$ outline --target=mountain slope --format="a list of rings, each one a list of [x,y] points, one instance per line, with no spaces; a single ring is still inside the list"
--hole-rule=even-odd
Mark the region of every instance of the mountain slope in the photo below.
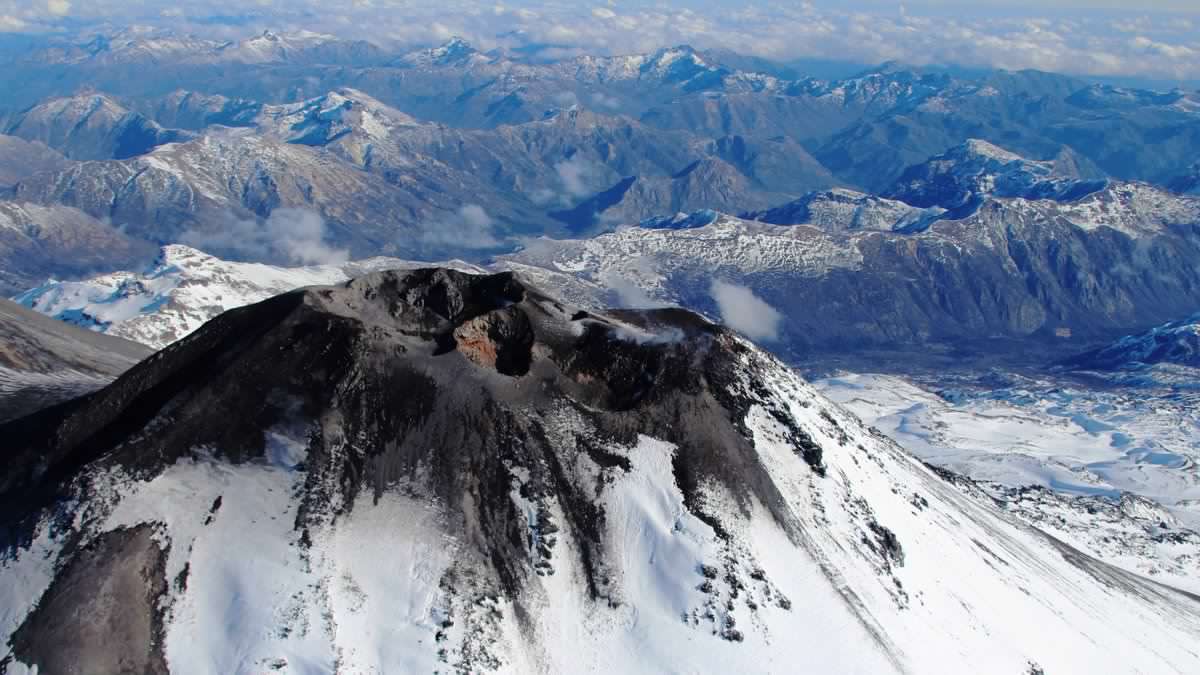
[[[16,185],[16,198],[46,204],[65,204],[124,225],[130,234],[155,243],[177,242],[187,233],[198,239],[228,239],[222,234],[242,222],[260,220],[281,209],[302,209],[319,214],[328,224],[331,244],[348,247],[361,256],[398,253],[433,254],[460,244],[459,250],[500,245],[497,239],[479,236],[458,242],[441,240],[446,224],[459,219],[462,205],[477,200],[494,205],[492,217],[518,231],[523,227],[536,227],[537,217],[528,207],[505,199],[472,175],[423,158],[412,158],[405,167],[377,173],[362,170],[329,151],[259,135],[248,129],[213,129],[196,140],[163,146],[151,153],[130,159],[80,163],[56,174],[41,174]],[[237,240],[226,243],[237,253]]]
[[[59,153],[42,144],[7,135],[0,135],[0,190],[7,188],[22,179],[41,171],[51,171],[61,169],[67,164],[67,160]]]
[[[1139,334],[1126,336],[1106,346],[1068,359],[1064,364],[1075,368],[1101,370],[1137,369],[1158,364],[1183,366],[1200,369],[1200,313],[1186,318],[1166,323]]]
[[[130,265],[150,250],[109,223],[74,208],[60,205],[43,205],[13,201],[0,201],[0,293],[7,294],[21,291],[48,278],[92,274],[116,265]]]
[[[148,348],[132,342],[79,329],[23,308],[7,300],[0,299],[0,421],[5,421],[90,392],[103,386],[152,351]]]
[[[432,257],[464,256],[502,248],[518,235],[579,233],[677,210],[761,208],[837,182],[798,144],[784,140],[759,142],[736,137],[712,139],[644,126],[633,120],[574,107],[549,111],[536,121],[484,130],[462,130],[417,120],[355,89],[343,87],[296,103],[273,105],[176,92],[153,108],[166,120],[191,126],[206,124],[199,138],[152,148],[127,159],[82,163],[23,179],[12,190],[17,198],[45,204],[65,204],[125,225],[130,233],[157,244],[179,241],[186,231],[217,239],[232,221],[267,218],[279,208],[300,208],[317,212],[331,225],[331,240],[361,256],[381,254]],[[458,235],[448,225],[463,221],[461,208],[486,204],[473,229]]]
[[[977,366],[956,370],[951,365],[914,376],[841,373],[814,383],[823,394],[840,404],[926,462],[979,482],[955,482],[968,491],[984,493],[1020,518],[1109,563],[1194,593],[1200,592],[1200,579],[1193,573],[1200,556],[1200,490],[1200,410],[1193,371],[1189,387],[1103,386],[1092,375],[1085,379],[1029,369],[1020,374],[998,369],[981,370]]]
[[[109,97],[98,94],[88,94],[45,101],[23,112],[8,124],[3,133],[43,144],[60,152],[68,158],[82,160],[121,159],[144,154],[160,145],[189,139],[193,135],[183,131],[164,129],[153,121],[124,107]]]
[[[13,445],[0,486],[9,552],[0,564],[0,630],[9,638],[7,662],[56,671],[123,660],[140,669],[175,671],[318,670],[562,672],[582,667],[633,672],[709,669],[792,671],[798,663],[841,672],[927,671],[970,667],[985,672],[1085,672],[1114,666],[1158,672],[1186,671],[1197,657],[1200,600],[1110,568],[973,500],[822,397],[781,364],[727,331],[680,310],[591,314],[565,306],[508,275],[472,276],[441,270],[373,274],[342,286],[301,290],[225,314],[88,399],[0,428]]]
[[[794,357],[869,349],[929,350],[958,349],[995,355],[1019,341],[1024,357],[1095,340],[1112,340],[1132,326],[1151,325],[1195,309],[1198,276],[1191,262],[1200,251],[1195,223],[1200,222],[1200,201],[1181,199],[1142,185],[1116,183],[1079,201],[1062,204],[1052,200],[990,199],[961,221],[923,213],[896,202],[837,194],[767,212],[787,224],[773,225],[701,212],[677,230],[653,220],[650,228],[627,228],[585,240],[540,240],[502,259],[572,274],[592,283],[612,284],[621,279],[648,300],[685,306],[716,315],[721,309],[710,292],[714,278],[743,284],[781,313],[778,348]],[[1054,338],[1059,329],[1070,329],[1070,338]]]
[[[919,207],[939,206],[951,210],[972,206],[971,202],[987,196],[1002,197],[1016,197],[1033,200],[1074,201],[1105,188],[1105,180],[1081,180],[1076,173],[1064,171],[1061,163],[1028,160],[985,141],[971,139],[926,162],[907,168],[885,196]]]
[[[337,283],[374,271],[412,268],[422,264],[391,258],[373,258],[349,263],[286,268],[262,264],[224,261],[182,244],[163,247],[158,257],[144,273],[117,272],[78,282],[50,282],[20,295],[15,300],[25,307],[69,323],[157,348],[161,348],[189,334],[223,311],[251,304],[300,287]],[[468,271],[480,270],[463,262],[458,268]]]

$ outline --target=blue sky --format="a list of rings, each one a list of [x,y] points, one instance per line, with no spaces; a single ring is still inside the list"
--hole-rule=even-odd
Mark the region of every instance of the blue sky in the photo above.
[[[1033,4],[998,0],[935,0],[822,2],[738,2],[734,0],[619,0],[590,3],[528,0],[480,2],[454,0],[212,0],[184,3],[155,0],[0,0],[0,31],[53,32],[140,27],[236,37],[249,31],[307,29],[390,44],[428,44],[458,34],[485,48],[526,40],[560,45],[563,53],[631,53],[684,42],[701,48],[718,47],[776,59],[816,58],[869,63],[897,60],[917,65],[948,64],[1016,69],[1025,68],[1101,76],[1134,76],[1167,80],[1200,80],[1200,0],[1143,0],[1135,13],[1121,8],[1129,3],[1112,0],[1045,0]]]

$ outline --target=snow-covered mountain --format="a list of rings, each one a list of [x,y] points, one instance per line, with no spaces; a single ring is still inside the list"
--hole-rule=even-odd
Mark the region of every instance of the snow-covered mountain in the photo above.
[[[982,491],[1022,519],[1107,562],[1193,592],[1200,590],[1194,570],[1200,562],[1200,493],[1200,397],[1197,392],[1166,387],[1108,387],[1054,373],[943,372],[903,375],[840,373],[814,381],[821,392],[891,438],[925,462],[973,478],[970,489]]]
[[[1064,170],[1061,162],[1029,160],[986,141],[971,139],[964,143],[905,171],[886,195],[917,207],[939,207],[953,211],[975,208],[985,197],[1011,197],[1032,200],[1046,199],[1063,202],[1075,201],[1105,188],[1107,182],[1102,179],[1081,179],[1074,171]]]
[[[43,316],[0,298],[0,423],[99,389],[152,351],[145,346],[113,337],[95,334]]]
[[[1109,177],[1167,185],[1193,163],[1200,144],[1200,108],[1195,91],[1154,92],[1099,86],[1067,76],[1035,71],[963,73],[891,63],[834,81],[809,77],[777,64],[678,45],[636,54],[584,54],[558,58],[559,46],[538,45],[482,51],[456,37],[436,47],[403,52],[314,33],[269,31],[232,41],[224,31],[205,38],[140,28],[107,35],[60,35],[32,41],[48,48],[28,50],[6,64],[13,72],[7,105],[0,101],[0,114],[14,114],[46,98],[72,95],[84,86],[109,91],[143,113],[159,108],[156,100],[176,88],[263,102],[298,102],[346,86],[362,91],[417,118],[465,129],[487,129],[536,121],[549,109],[578,105],[599,113],[623,115],[658,129],[689,133],[708,139],[742,139],[767,149],[777,138],[803,145],[840,184],[869,192],[884,192],[909,166],[949,151],[973,136],[1029,157],[1065,156],[1084,178]]]
[[[374,271],[413,268],[422,264],[391,258],[381,257],[346,263],[298,267],[286,267],[222,260],[190,247],[176,244],[163,247],[154,262],[142,272],[120,271],[81,281],[49,281],[14,298],[19,304],[41,313],[81,327],[138,342],[158,349],[179,340],[222,312],[247,305],[305,286],[333,284]],[[466,263],[457,263],[456,268],[473,271],[481,269]]]
[[[293,104],[263,106],[255,122],[258,129],[291,143],[316,146],[328,146],[345,136],[355,134],[363,136],[368,145],[386,143],[398,127],[411,127],[419,124],[415,119],[383,104],[364,93],[350,89],[341,89],[316,98]]]
[[[1193,225],[1200,221],[1200,201],[1139,184],[1114,182],[1080,199],[1067,202],[989,196],[964,218],[953,218],[938,207],[919,209],[900,202],[843,190],[815,193],[794,203],[737,218],[709,210],[652,220],[587,239],[531,239],[516,253],[498,257],[492,269],[519,269],[549,277],[576,302],[592,302],[607,289],[624,289],[627,302],[678,304],[717,316],[721,310],[710,292],[714,277],[742,284],[783,313],[778,350],[795,356],[867,347],[902,350],[932,344],[976,350],[1005,347],[997,341],[981,346],[980,339],[1023,340],[1021,352],[1031,348],[1067,351],[1078,341],[1115,339],[1131,325],[1154,323],[1192,311],[1199,304],[1200,272],[1191,262],[1200,252]],[[94,302],[110,303],[120,279],[91,281],[60,295],[69,300],[31,300],[36,296],[56,297],[67,285],[52,283],[26,296],[27,301],[54,314],[77,310],[94,317],[99,307],[84,308]],[[164,337],[119,333],[160,346],[182,334],[178,329],[156,330]],[[187,302],[196,325],[214,315]],[[1071,339],[1053,337],[1069,329]]]
[[[1109,370],[1134,370],[1161,364],[1200,368],[1200,312],[1186,318],[1166,323],[1141,333],[1123,337],[1109,345],[1066,360],[1065,365],[1080,369]]]
[[[455,36],[440,45],[407,53],[395,60],[396,65],[407,68],[431,68],[453,66],[459,67],[474,64],[484,64],[494,62],[494,58],[484,54],[472,46],[463,38]]]
[[[69,408],[0,428],[12,451],[0,484],[5,552],[0,561],[0,632],[7,640],[7,669],[65,672],[80,666],[180,672],[279,670],[559,672],[587,669],[644,672],[712,670],[870,672],[1188,672],[1200,654],[1200,600],[1116,569],[1032,528],[943,478],[822,396],[782,364],[732,333],[681,310],[586,312],[543,294],[512,275],[478,276],[428,270],[374,274],[338,287],[311,288],[225,314],[101,392]]]
[[[48,277],[58,275],[88,275],[117,266],[129,265],[145,254],[153,252],[132,239],[113,225],[75,208],[61,205],[45,205],[0,200],[0,292],[7,294],[20,292]]]
[[[333,244],[349,248],[361,257],[406,251],[411,255],[433,253],[460,243],[459,251],[499,246],[499,239],[477,226],[474,237],[440,240],[448,223],[461,222],[460,210],[464,204],[482,202],[492,205],[490,218],[510,224],[508,231],[520,229],[512,223],[540,223],[535,210],[525,202],[507,197],[467,171],[458,170],[425,157],[409,157],[405,167],[381,167],[394,170],[367,171],[334,153],[243,129],[213,128],[195,140],[162,146],[149,153],[128,159],[77,163],[60,172],[39,174],[19,183],[13,191],[18,200],[73,206],[97,218],[120,223],[129,234],[150,242],[179,242],[188,231],[200,239],[222,238],[222,233],[239,222],[265,219],[280,209],[305,209],[328,221]]]
[[[189,132],[167,129],[138,113],[129,110],[111,98],[102,94],[84,94],[75,96],[51,99],[24,111],[4,127],[3,133],[43,144],[60,152],[67,157],[81,160],[120,159],[141,155],[163,144],[187,140],[193,136]]]
[[[711,139],[650,127],[628,118],[592,112],[577,106],[554,109],[534,122],[485,130],[464,130],[419,121],[358,90],[343,87],[300,102],[276,105],[179,91],[146,107],[146,112],[193,130],[169,144],[140,144],[127,159],[75,164],[19,180],[11,192],[21,200],[78,207],[98,219],[111,219],[139,237],[157,243],[180,241],[184,231],[216,234],[231,220],[266,218],[280,208],[301,208],[319,213],[330,225],[332,239],[360,256],[383,254],[428,257],[462,256],[510,247],[514,234],[580,234],[666,212],[712,208],[728,211],[765,207],[837,183],[798,143]],[[461,208],[487,204],[471,231],[459,237],[447,225],[461,220]],[[72,99],[81,106],[94,98],[116,106],[111,99],[95,96]],[[48,142],[72,145],[63,139],[50,138]],[[139,112],[121,114],[145,120]]]
[[[938,206],[919,208],[900,201],[875,196],[851,190],[839,189],[811,193],[800,199],[767,210],[745,213],[742,218],[780,225],[810,224],[827,232],[858,230],[873,230],[897,232],[918,232],[927,228],[946,214],[946,209]]]
[[[30,54],[28,60],[80,68],[131,66],[162,68],[180,64],[203,65],[233,63],[246,65],[277,64],[311,65],[316,64],[357,64],[364,65],[383,60],[382,50],[367,41],[342,40],[330,35],[304,30],[282,32],[269,30],[238,40],[217,39],[168,31],[134,28],[110,34],[96,34],[83,41],[60,43]]]
[[[1193,224],[1200,222],[1200,200],[1182,198],[1141,184],[1116,183],[1074,202],[989,197],[971,215],[958,220],[890,201],[842,192],[821,194],[752,217],[774,217],[784,222],[777,225],[704,212],[578,240],[539,240],[502,259],[569,273],[596,284],[622,279],[648,299],[695,308],[715,315],[720,312],[709,291],[715,277],[748,287],[782,313],[780,347],[794,354],[951,343],[973,351],[1004,348],[1000,342],[980,343],[993,337],[1024,339],[1043,334],[1044,349],[1071,348],[1072,340],[1111,339],[1139,321],[1151,323],[1193,310],[1196,269],[1190,262],[1200,251]],[[1160,251],[1163,257],[1152,263],[1142,246]],[[1071,338],[1053,338],[1069,329]]]

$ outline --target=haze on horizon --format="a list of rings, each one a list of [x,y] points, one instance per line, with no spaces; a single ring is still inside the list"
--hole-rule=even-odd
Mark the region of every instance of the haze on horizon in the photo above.
[[[920,0],[899,3],[858,0],[852,2],[744,3],[719,0],[571,3],[549,1],[476,3],[459,0],[312,0],[240,2],[217,0],[186,4],[152,0],[132,5],[114,0],[0,0],[0,33],[70,35],[77,33],[168,30],[199,35],[235,38],[264,30],[310,30],[392,46],[431,45],[459,35],[481,48],[538,46],[547,59],[584,53],[632,53],[685,43],[700,48],[719,48],[780,61],[820,59],[872,65],[892,60],[914,65],[952,65],[979,68],[1034,69],[1080,75],[1137,78],[1190,85],[1200,81],[1200,4],[1186,0],[1151,0],[1132,13],[1113,0],[1055,0],[1017,5],[1003,1]]]

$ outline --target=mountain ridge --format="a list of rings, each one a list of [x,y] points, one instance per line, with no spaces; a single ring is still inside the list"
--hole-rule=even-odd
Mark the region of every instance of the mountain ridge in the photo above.
[[[982,649],[996,671],[1102,664],[1119,653],[1124,662],[1169,669],[1191,661],[1198,600],[1099,563],[976,502],[820,396],[782,364],[720,327],[681,310],[576,311],[507,274],[477,276],[429,269],[379,273],[337,286],[297,291],[225,314],[93,396],[2,427],[18,448],[0,482],[11,555],[0,567],[1,627],[11,638],[7,661],[55,670],[126,654],[136,662],[175,669],[321,666],[549,672],[580,662],[637,671],[718,664],[774,669],[804,661],[887,673],[973,662]],[[280,632],[229,630],[223,619],[237,588],[254,618],[274,616]],[[128,611],[146,617],[143,631],[83,633],[81,610],[102,628]],[[271,561],[272,584],[262,584],[262,570],[226,553],[248,537],[258,542],[256,560]],[[121,602],[101,605],[80,579],[110,578]],[[395,568],[421,570],[396,582]],[[34,455],[47,470],[30,474]],[[50,522],[76,523],[50,533]]]

